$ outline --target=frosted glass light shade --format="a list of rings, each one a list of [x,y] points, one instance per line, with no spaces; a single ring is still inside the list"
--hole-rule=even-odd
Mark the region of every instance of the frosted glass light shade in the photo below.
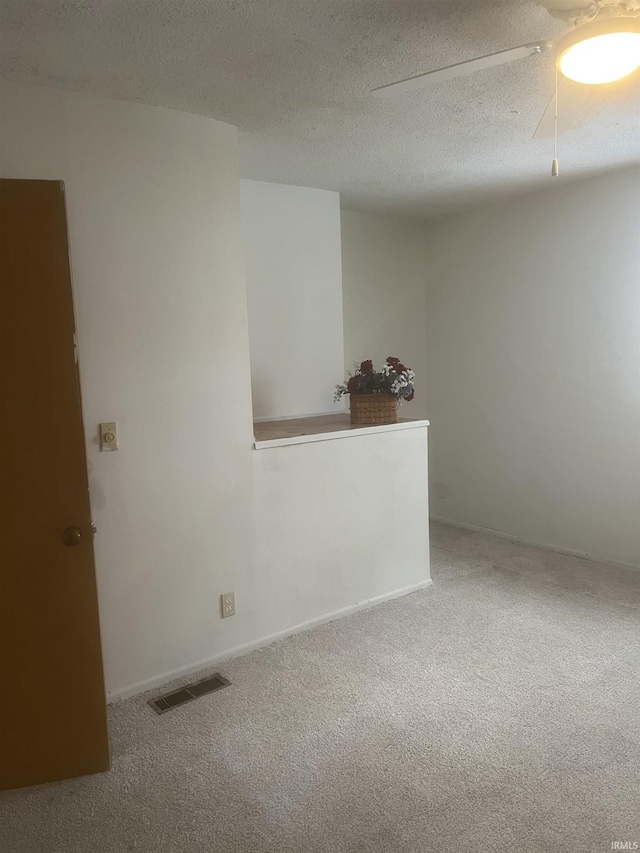
[[[623,78],[640,67],[640,18],[614,18],[585,25],[577,28],[559,41],[556,48],[558,67],[563,75],[577,82],[587,84],[604,84]]]

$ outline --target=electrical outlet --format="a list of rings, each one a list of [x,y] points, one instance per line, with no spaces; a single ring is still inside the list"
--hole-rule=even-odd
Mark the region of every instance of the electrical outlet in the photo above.
[[[222,618],[233,616],[236,614],[235,592],[229,592],[221,595],[221,612]]]
[[[436,492],[437,497],[441,499],[446,499],[448,496],[448,485],[443,483],[439,482],[435,484]]]

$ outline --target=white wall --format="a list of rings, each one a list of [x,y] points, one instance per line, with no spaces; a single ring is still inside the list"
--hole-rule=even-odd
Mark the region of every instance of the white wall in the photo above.
[[[428,264],[427,356],[432,481],[449,485],[446,501],[431,492],[433,515],[501,531],[531,541],[588,554],[599,559],[640,566],[640,216],[640,169],[634,168],[544,192],[466,214],[448,217],[427,226]]]
[[[429,581],[427,427],[362,435],[351,434],[345,438],[258,450],[254,454],[256,509],[256,551],[262,555],[259,581],[265,601],[271,598],[273,589],[287,590],[287,594],[274,601],[270,611],[256,611],[255,619],[264,624],[264,633],[275,624],[290,626],[373,599],[385,599],[426,585]]]
[[[379,367],[389,355],[398,357],[416,372],[416,396],[412,402],[403,404],[400,410],[401,417],[428,418],[426,396],[426,330],[424,321],[426,309],[426,249],[424,223],[419,220],[342,210],[342,246],[344,305],[345,369],[353,371],[353,362],[371,358]]]
[[[426,443],[421,429],[416,448],[398,432],[397,444],[384,451],[371,436],[368,451],[334,456],[327,448],[302,454],[309,464],[297,459],[295,447],[276,452],[253,450],[247,311],[242,256],[236,129],[209,119],[153,107],[4,82],[0,86],[1,125],[0,172],[1,177],[65,180],[92,511],[97,528],[95,550],[107,688],[111,696],[133,693],[295,631],[301,623],[320,622],[377,597],[387,598],[428,577],[425,532],[419,526],[396,547],[380,545],[381,519],[371,525],[377,553],[363,535],[358,548],[352,538],[338,548],[333,525],[369,524],[362,512],[391,514],[399,479],[408,478],[407,494],[415,497],[408,512],[426,514]],[[342,375],[339,239],[337,196],[320,193],[326,198],[325,245],[331,257],[322,268],[319,247],[313,257],[301,248],[292,285],[302,280],[300,305],[316,311],[308,330],[334,363],[325,380],[331,387]],[[98,452],[97,423],[113,420],[118,422],[120,447],[117,453]],[[234,589],[238,615],[220,619],[219,595]],[[377,499],[369,472],[377,470],[385,484]],[[318,196],[301,193],[313,201],[305,214],[307,225],[318,208]],[[329,301],[331,322],[326,330],[317,318]],[[350,495],[362,493],[362,506],[349,507]],[[401,528],[405,518],[392,517],[394,532]],[[323,496],[326,517],[315,513]],[[295,359],[295,349],[281,351]]]
[[[2,85],[2,177],[65,180],[92,508],[98,531],[95,544],[107,688],[116,691],[239,644],[252,634],[246,603],[255,594],[248,531],[252,531],[252,428],[245,288],[243,279],[236,129],[205,118],[153,107],[6,83]],[[97,423],[117,420],[121,449],[116,453],[98,453]],[[235,588],[241,607],[237,618],[220,621],[218,595]]]
[[[254,417],[261,419],[341,411],[344,405],[332,402],[335,385],[343,379],[343,332],[339,194],[327,191],[245,180],[240,182],[248,306]]]

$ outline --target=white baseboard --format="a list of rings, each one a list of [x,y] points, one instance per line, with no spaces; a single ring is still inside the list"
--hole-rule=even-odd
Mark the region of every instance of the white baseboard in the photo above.
[[[225,651],[211,657],[180,667],[107,694],[107,700],[109,704],[125,699],[154,688],[159,687],[182,676],[213,667],[224,662],[244,655],[269,645],[277,641],[335,620],[343,618],[361,610],[404,596],[428,587],[432,584],[431,578],[420,582],[335,611],[315,618],[275,633]]]
[[[567,549],[563,549],[553,545],[536,541],[524,539],[520,537],[507,533],[489,528],[465,523],[441,517],[431,516],[430,520],[477,532],[487,533],[502,538],[541,548],[570,556],[574,556],[618,568],[626,569],[634,571],[640,571],[639,565],[598,557],[588,553]]]

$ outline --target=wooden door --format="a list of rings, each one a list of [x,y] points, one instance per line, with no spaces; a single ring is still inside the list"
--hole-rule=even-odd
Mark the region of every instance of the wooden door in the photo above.
[[[67,236],[64,185],[57,181],[0,180],[0,481],[2,498],[0,532],[0,790],[84,775],[109,769],[109,753],[86,462],[78,374],[74,345],[74,319]]]

